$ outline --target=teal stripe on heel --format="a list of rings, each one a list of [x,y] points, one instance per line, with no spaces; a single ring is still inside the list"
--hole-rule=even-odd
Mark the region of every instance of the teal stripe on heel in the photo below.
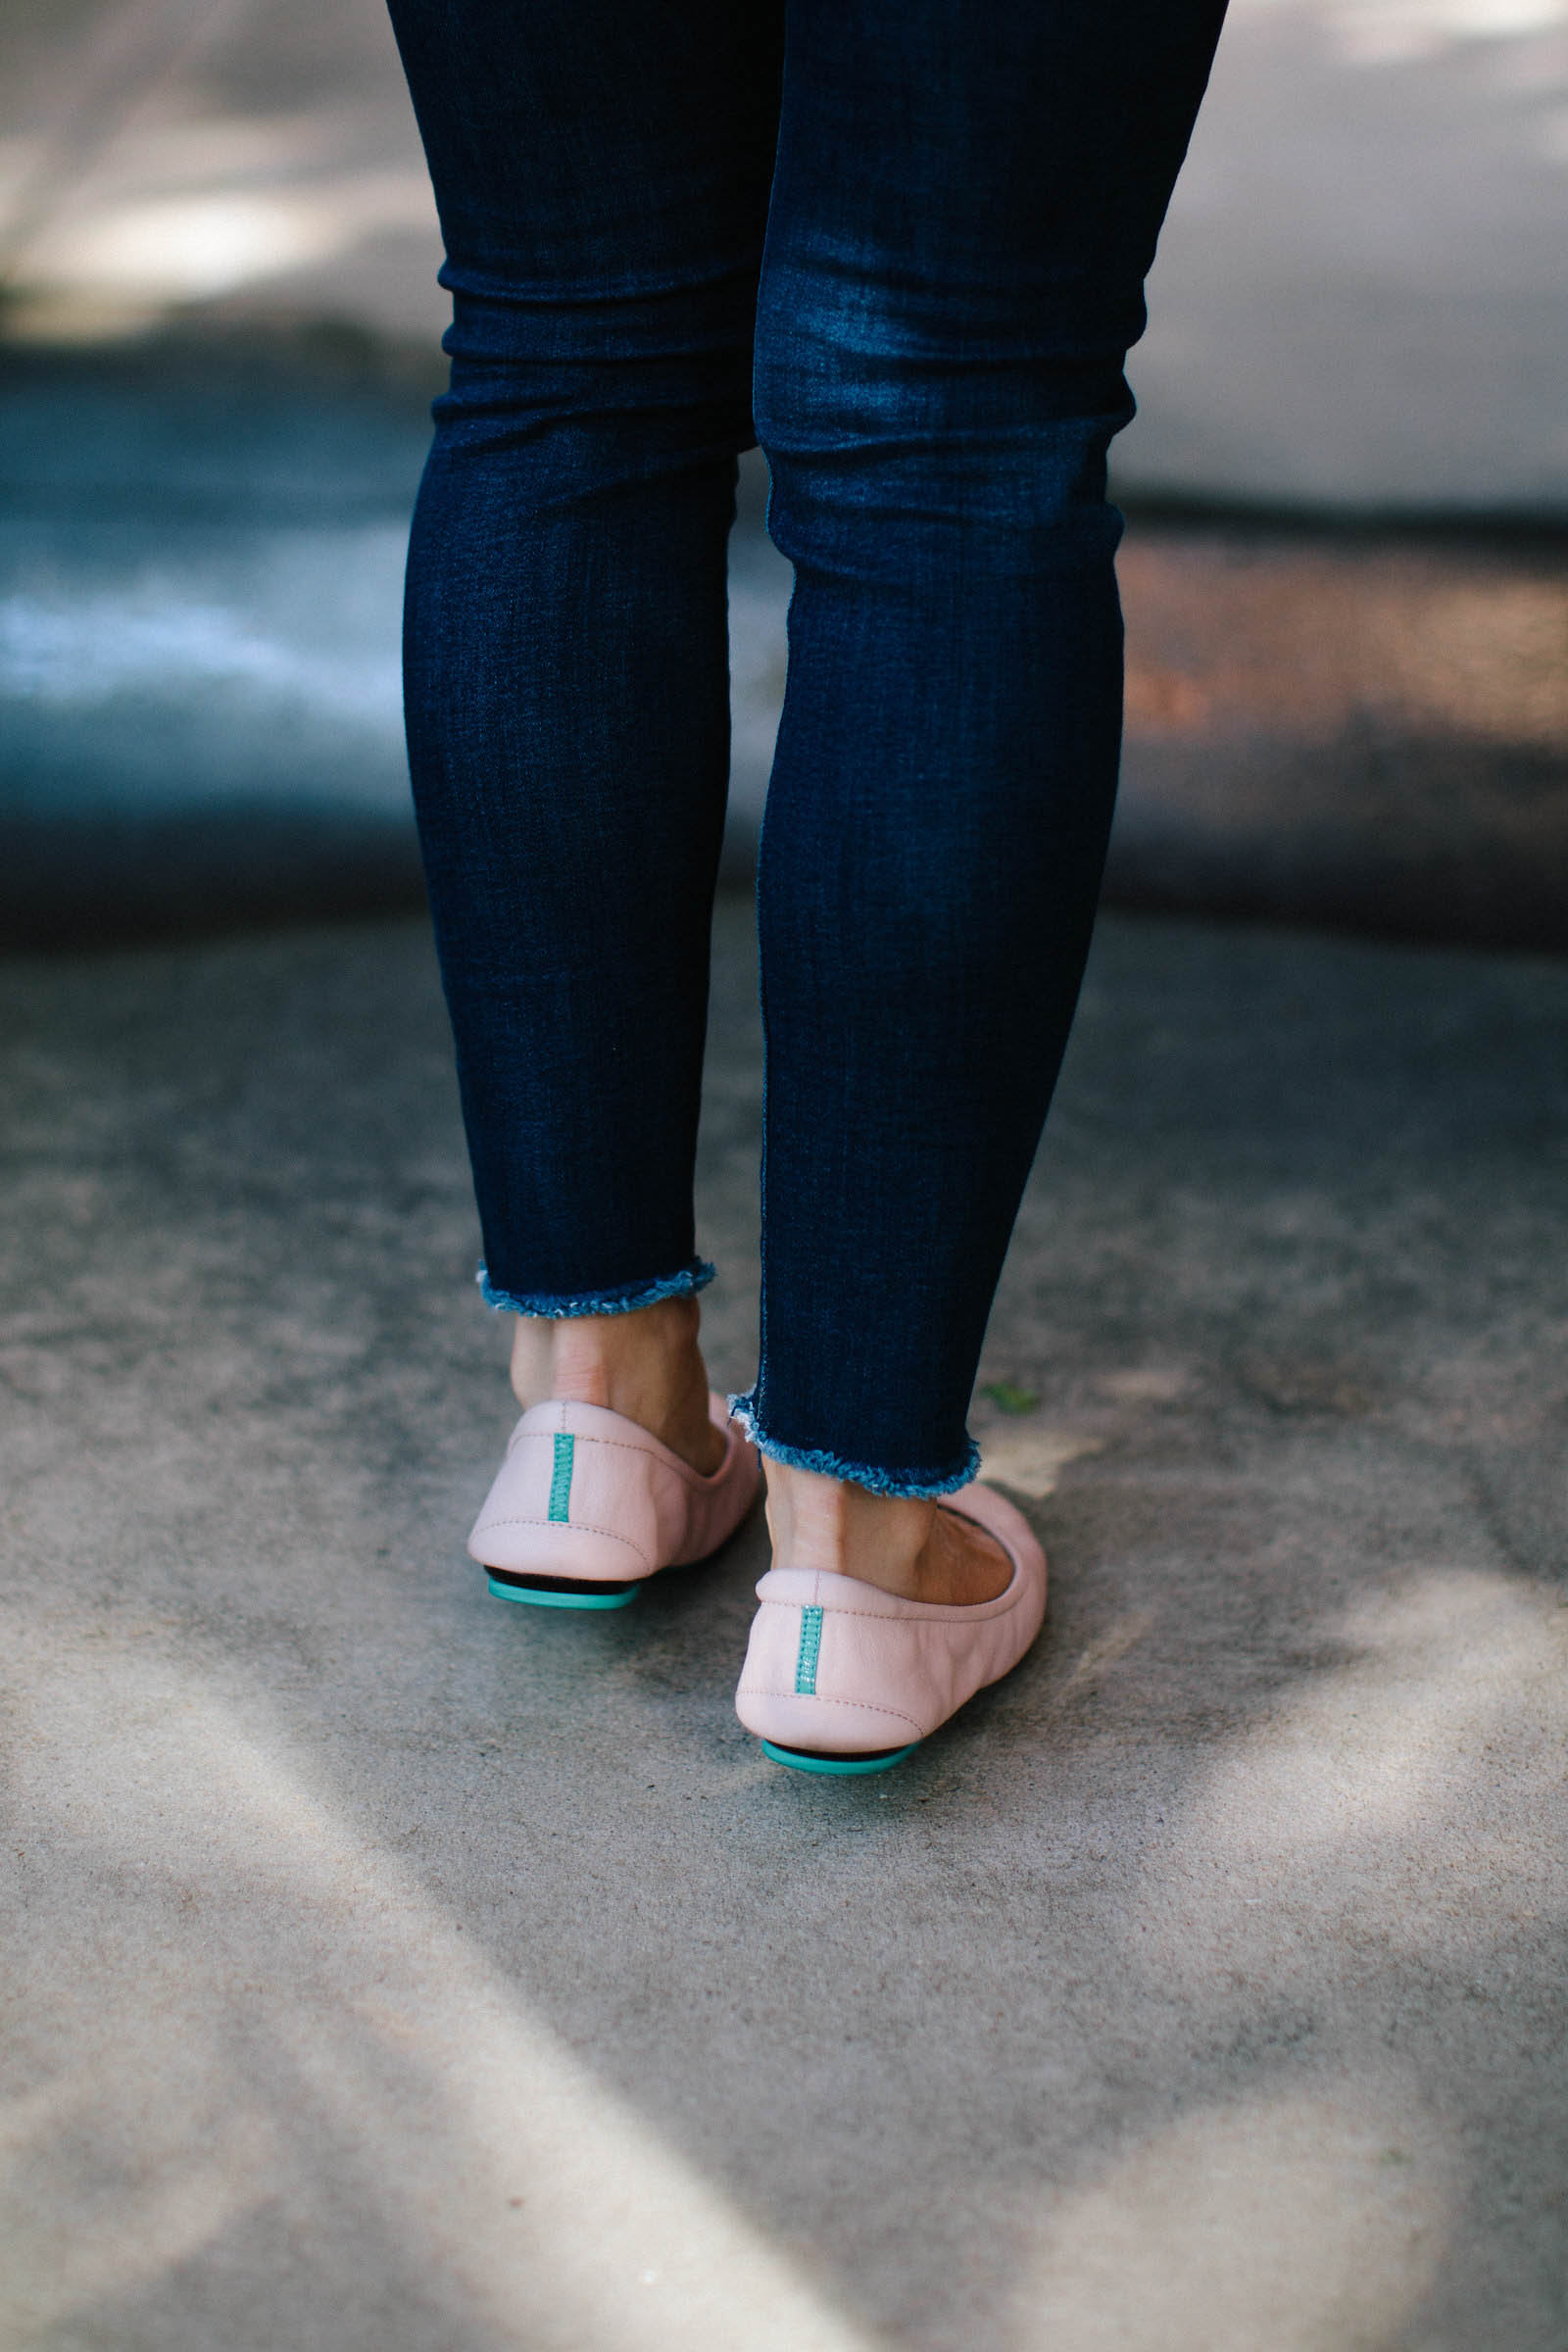
[[[574,1464],[574,1436],[569,1433],[557,1433],[554,1439],[552,1482],[549,1498],[547,1515],[549,1523],[560,1524],[569,1523],[569,1499]]]

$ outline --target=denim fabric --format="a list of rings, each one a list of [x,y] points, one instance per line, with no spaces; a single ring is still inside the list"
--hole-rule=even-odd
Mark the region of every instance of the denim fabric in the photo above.
[[[1104,452],[1134,411],[1122,365],[1144,322],[1143,282],[1210,64],[1224,0],[761,0],[625,8],[583,0],[391,0],[446,236],[452,372],[414,523],[407,587],[406,684],[411,766],[494,1301],[535,1314],[608,1312],[702,1283],[691,1202],[711,910],[729,758],[724,562],[738,453],[760,439],[772,472],[769,530],[795,567],[787,691],[758,872],[766,1052],[761,1357],[744,1414],[765,1450],[897,1493],[941,1493],[973,1474],[965,1418],[988,1312],[1075,1007],[1111,818],[1120,730],[1121,632]]]

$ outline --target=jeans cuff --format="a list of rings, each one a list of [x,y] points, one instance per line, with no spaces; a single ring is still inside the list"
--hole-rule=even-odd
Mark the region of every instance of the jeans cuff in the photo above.
[[[670,1297],[695,1294],[714,1279],[715,1266],[696,1258],[674,1274],[579,1294],[511,1293],[499,1289],[491,1283],[486,1265],[481,1264],[475,1279],[487,1303],[494,1308],[535,1318],[566,1319],[630,1312]]]
[[[758,1424],[755,1390],[727,1398],[730,1413],[763,1456],[824,1476],[856,1483],[875,1494],[924,1499],[953,1493],[971,1483],[980,1468],[980,1451],[974,1441],[968,1440],[958,1462],[934,1468],[889,1468],[854,1461],[827,1449],[795,1446],[770,1438]]]

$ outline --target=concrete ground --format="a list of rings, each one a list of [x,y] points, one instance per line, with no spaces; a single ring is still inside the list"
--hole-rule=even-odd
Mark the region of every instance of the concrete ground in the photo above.
[[[461,1544],[509,1424],[502,1327],[475,1300],[474,1234],[431,954],[413,921],[7,964],[0,976],[6,1104],[4,1593],[9,1778],[0,2080],[5,2352],[1559,2352],[1568,2338],[1566,1748],[1568,973],[1561,965],[1117,916],[1102,925],[1067,1071],[995,1315],[976,1420],[990,1471],[1033,1515],[1054,1563],[1048,1633],[1019,1671],[883,1783],[809,1783],[767,1766],[729,1707],[764,1538],[754,1521],[718,1563],[600,1623],[494,1603]],[[759,1064],[747,905],[721,901],[701,1201],[714,1376],[734,1385],[752,1370]]]

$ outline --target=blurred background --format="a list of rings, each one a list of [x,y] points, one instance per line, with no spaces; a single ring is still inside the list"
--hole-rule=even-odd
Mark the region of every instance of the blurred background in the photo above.
[[[1152,325],[1130,368],[1142,414],[1117,446],[1131,676],[1125,783],[1107,888],[1112,903],[1552,950],[1568,947],[1568,0],[1237,0],[1151,288]],[[15,0],[0,23],[0,925],[8,945],[32,947],[409,905],[418,891],[398,716],[398,607],[405,527],[441,374],[437,234],[415,124],[378,0]],[[744,876],[754,848],[782,683],[788,572],[762,534],[763,475],[751,460],[733,556],[735,760],[728,871]]]

